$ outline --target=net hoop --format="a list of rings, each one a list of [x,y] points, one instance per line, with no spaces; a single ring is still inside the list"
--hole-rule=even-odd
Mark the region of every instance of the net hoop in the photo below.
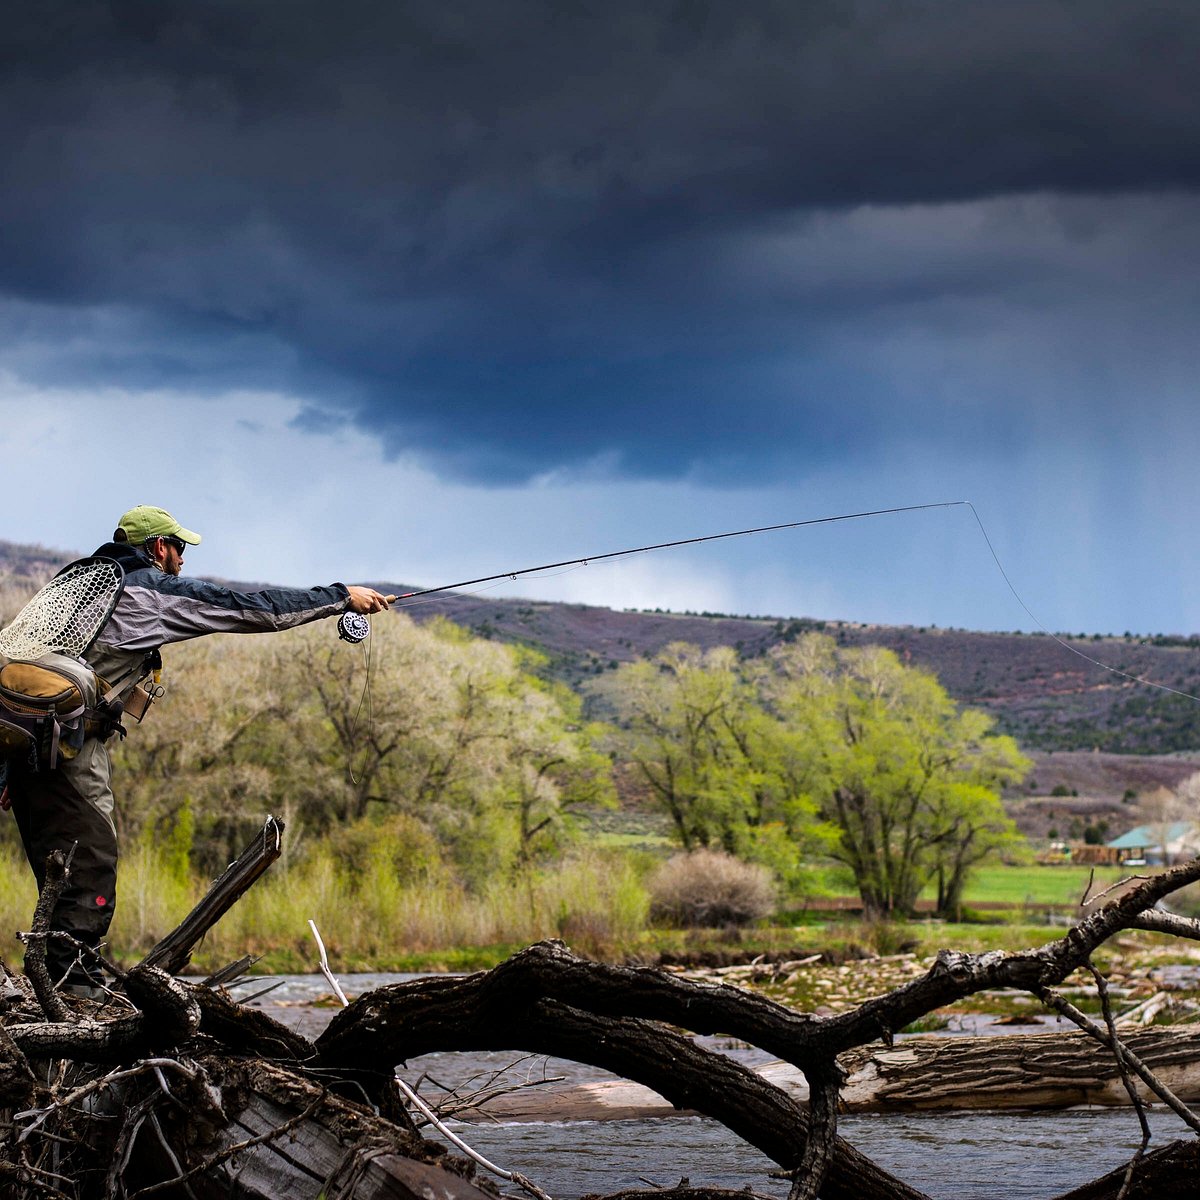
[[[9,659],[31,660],[53,652],[83,658],[113,613],[124,586],[125,574],[120,564],[113,559],[94,556],[70,563],[35,594],[0,634],[0,654]]]

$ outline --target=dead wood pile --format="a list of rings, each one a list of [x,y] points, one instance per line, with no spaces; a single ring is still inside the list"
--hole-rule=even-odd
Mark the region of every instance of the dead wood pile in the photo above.
[[[837,1134],[848,1065],[920,1017],[977,992],[1005,987],[1028,991],[1078,1025],[1109,1056],[1139,1118],[1146,1094],[1178,1113],[1185,1137],[1151,1152],[1145,1119],[1143,1145],[1128,1165],[1058,1200],[1195,1197],[1200,1189],[1200,1120],[1118,1032],[1093,953],[1118,931],[1137,927],[1197,939],[1200,925],[1153,909],[1169,893],[1200,878],[1200,859],[1136,883],[1048,946],[1016,954],[942,952],[927,973],[844,1014],[802,1014],[728,984],[698,983],[649,968],[610,967],[580,959],[556,941],[530,947],[489,972],[462,978],[431,978],[379,989],[349,1004],[315,1042],[228,998],[219,988],[172,979],[211,920],[194,915],[149,961],[118,975],[118,993],[102,1006],[56,994],[41,964],[45,902],[26,937],[28,978],[7,973],[0,1005],[0,1190],[5,1196],[129,1200],[135,1197],[392,1197],[479,1200],[497,1187],[470,1162],[423,1138],[395,1078],[395,1065],[433,1051],[508,1050],[550,1054],[601,1067],[655,1090],[673,1105],[713,1117],[777,1162],[792,1200],[922,1200],[926,1193],[881,1169]],[[727,1057],[698,1046],[686,1033],[732,1035],[799,1069],[809,1084],[805,1102]],[[1079,968],[1092,973],[1104,1005],[1101,1020],[1084,1015],[1056,989]],[[279,826],[269,824],[243,870],[250,879],[278,849]],[[683,1186],[652,1193],[661,1200],[700,1200],[717,1192]],[[227,908],[239,893],[238,860],[211,910]],[[509,1185],[545,1200],[535,1183],[510,1175]],[[66,866],[59,860],[48,872],[47,892],[60,885]]]

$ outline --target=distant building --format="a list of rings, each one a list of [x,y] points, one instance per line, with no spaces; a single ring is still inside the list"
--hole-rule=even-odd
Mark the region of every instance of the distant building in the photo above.
[[[1153,824],[1139,826],[1106,844],[1109,848],[1117,850],[1123,863],[1143,863],[1151,865],[1168,865],[1180,862],[1200,854],[1200,826],[1191,821],[1177,821],[1164,825]]]

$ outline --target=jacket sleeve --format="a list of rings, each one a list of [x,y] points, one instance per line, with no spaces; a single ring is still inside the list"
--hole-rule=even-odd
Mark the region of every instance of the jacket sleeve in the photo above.
[[[341,583],[307,589],[273,588],[247,592],[233,590],[208,582],[150,571],[138,571],[130,575],[115,610],[98,641],[115,650],[142,651],[216,632],[248,633],[278,631],[340,613],[346,609],[349,590]]]

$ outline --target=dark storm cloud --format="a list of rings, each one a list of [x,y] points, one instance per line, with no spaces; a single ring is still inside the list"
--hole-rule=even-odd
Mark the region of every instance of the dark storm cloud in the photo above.
[[[636,475],[787,470],[781,443],[815,462],[876,438],[896,406],[895,385],[861,358],[846,331],[890,334],[889,314],[986,296],[1087,287],[1031,250],[989,252],[996,234],[985,229],[954,253],[908,228],[897,248],[877,229],[870,245],[896,263],[847,273],[806,223],[870,207],[940,205],[1027,194],[1191,193],[1200,178],[1200,117],[1192,83],[1200,49],[1200,14],[1192,3],[944,3],[417,4],[136,1],[25,6],[10,14],[0,61],[0,125],[6,156],[0,187],[0,288],[8,297],[10,361],[40,378],[219,389],[233,381],[286,387],[308,398],[307,428],[349,419],[377,432],[392,453],[416,452],[467,478],[514,479],[594,459]],[[1062,244],[1094,235],[1058,227]]]

